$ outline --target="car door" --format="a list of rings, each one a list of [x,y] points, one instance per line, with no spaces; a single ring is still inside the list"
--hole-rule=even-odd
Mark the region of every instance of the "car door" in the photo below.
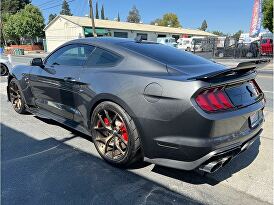
[[[36,105],[41,109],[45,110],[59,116],[72,120],[74,115],[78,111],[75,107],[75,93],[79,92],[80,87],[79,76],[81,69],[88,57],[92,52],[95,47],[87,45],[79,44],[71,44],[63,47],[52,53],[49,57],[44,60],[44,69],[33,69],[30,78],[30,82]]]

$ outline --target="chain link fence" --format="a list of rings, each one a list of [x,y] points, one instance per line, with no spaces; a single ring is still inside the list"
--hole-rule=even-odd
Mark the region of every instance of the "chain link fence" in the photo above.
[[[257,41],[249,43],[240,43],[232,37],[220,37],[216,38],[201,38],[193,39],[189,49],[188,50],[198,55],[209,59],[224,58],[259,58],[268,56],[271,57],[273,56],[273,50],[272,43],[264,47],[265,44],[261,44],[261,42],[264,42],[264,39]]]

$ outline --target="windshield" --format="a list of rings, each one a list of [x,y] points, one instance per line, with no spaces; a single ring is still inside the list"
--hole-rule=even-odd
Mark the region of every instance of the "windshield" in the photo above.
[[[148,43],[144,42],[140,43],[132,42],[126,42],[124,43],[120,43],[121,46],[128,49],[138,53],[156,60],[169,65],[177,65],[181,66],[188,65],[193,65],[206,64],[213,63],[210,61],[190,53],[184,51],[180,51],[180,50],[173,47],[167,46],[161,44],[153,43]]]

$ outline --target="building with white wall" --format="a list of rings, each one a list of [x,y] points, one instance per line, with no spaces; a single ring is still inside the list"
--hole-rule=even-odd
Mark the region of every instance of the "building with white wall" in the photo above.
[[[107,36],[129,38],[135,39],[134,38],[139,35],[142,35],[143,39],[156,42],[158,37],[173,37],[177,39],[182,36],[215,36],[214,34],[207,32],[195,29],[176,28],[136,23],[120,22],[108,20],[95,19],[96,32],[98,36]],[[86,17],[59,15],[46,26],[44,30],[46,37],[46,43],[47,51],[50,52],[62,44],[70,40],[92,36],[92,22],[90,18]]]

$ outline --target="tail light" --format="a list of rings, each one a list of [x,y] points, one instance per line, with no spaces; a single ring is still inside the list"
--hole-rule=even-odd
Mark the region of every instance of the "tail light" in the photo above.
[[[226,94],[224,90],[224,87],[216,87],[218,88],[213,88],[205,90],[202,91],[195,99],[197,103],[204,111],[211,112],[226,110],[234,108],[234,106]]]
[[[202,91],[197,95],[195,99],[197,103],[200,107],[202,109],[205,111],[210,112],[222,111],[232,109],[236,107],[229,98],[225,91],[225,87],[223,86],[219,86],[221,87],[218,87],[206,89]],[[252,86],[253,90],[256,92],[255,97],[260,95],[262,92],[255,80],[252,80],[246,83],[253,85]]]

